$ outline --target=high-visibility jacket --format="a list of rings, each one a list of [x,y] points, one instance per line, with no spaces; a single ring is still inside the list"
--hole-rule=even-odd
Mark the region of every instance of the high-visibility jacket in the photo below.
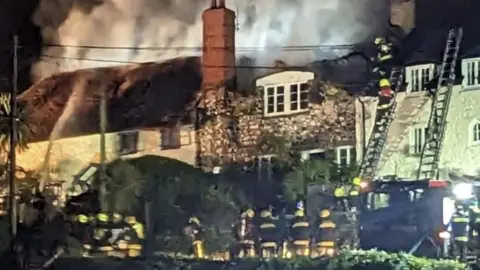
[[[293,220],[291,227],[291,236],[295,244],[295,241],[300,242],[305,241],[309,241],[310,237],[310,230],[308,221],[307,217],[296,216]]]
[[[132,225],[132,229],[134,230],[136,234],[139,239],[144,239],[145,237],[144,228],[143,224],[139,222],[134,222],[136,223]]]
[[[349,193],[349,202],[352,207],[356,207],[357,209],[357,210],[361,208],[362,204],[362,199],[359,192],[358,188],[355,187],[351,189]]]
[[[258,229],[260,241],[263,243],[272,242],[277,242],[280,240],[279,237],[279,231],[276,224],[277,223],[275,219],[271,217],[261,217],[259,221],[259,227]]]
[[[317,242],[317,246],[324,247],[334,247],[336,242],[336,237],[335,233],[336,225],[330,217],[326,217],[328,218],[323,218],[320,222],[319,226],[318,230],[319,229],[316,241]]]
[[[468,238],[469,234],[468,228],[469,220],[468,213],[462,212],[457,212],[453,215],[452,220],[451,226],[452,230],[452,233],[454,241],[463,242],[468,242]]]

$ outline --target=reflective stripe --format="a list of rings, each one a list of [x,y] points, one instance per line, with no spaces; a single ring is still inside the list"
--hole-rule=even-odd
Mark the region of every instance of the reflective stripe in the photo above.
[[[336,224],[331,221],[325,221],[327,222],[322,222],[319,227],[322,228],[336,228]]]
[[[261,229],[270,228],[275,228],[276,226],[272,223],[263,223],[265,224],[261,224],[260,227]]]
[[[254,244],[254,241],[252,240],[240,240],[239,242],[243,244]]]
[[[357,191],[352,191],[348,194],[351,196],[358,196],[359,194],[359,192]]]
[[[468,242],[468,237],[464,236],[460,236],[458,237],[454,237],[454,240],[457,241],[464,242]]]
[[[453,222],[456,223],[468,223],[469,221],[469,219],[464,217],[455,217],[454,219],[453,217]]]
[[[334,241],[322,241],[318,243],[317,246],[322,247],[334,247],[335,245]]]
[[[394,57],[390,54],[386,54],[388,55],[379,55],[378,58],[381,62],[382,61],[388,60],[393,58]]]
[[[392,103],[388,103],[390,104],[386,104],[378,106],[377,109],[386,109],[392,106]]]
[[[294,223],[292,227],[294,228],[299,227],[309,227],[309,223],[307,222],[298,222]]]
[[[261,246],[262,247],[275,247],[278,245],[274,242],[264,242],[266,243],[262,243]]]
[[[298,245],[308,246],[310,241],[308,240],[295,240],[294,239],[293,244]]]

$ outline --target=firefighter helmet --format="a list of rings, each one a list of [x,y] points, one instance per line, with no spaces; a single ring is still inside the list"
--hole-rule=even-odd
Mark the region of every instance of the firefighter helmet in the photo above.
[[[103,222],[108,222],[108,215],[104,213],[100,213],[98,214],[97,215],[97,220]]]
[[[297,209],[302,210],[304,209],[304,205],[303,201],[299,201],[298,203],[297,201],[296,207]]]
[[[115,213],[113,215],[113,222],[117,223],[121,221],[123,218],[121,214]]]
[[[377,45],[381,44],[384,40],[384,38],[382,37],[379,37],[375,38],[375,42],[374,40],[375,45]]]
[[[136,218],[133,216],[127,216],[125,219],[125,220],[128,224],[132,224],[136,223]]]
[[[390,83],[388,79],[381,79],[379,83],[379,86],[382,87],[390,87]]]
[[[304,215],[304,210],[300,209],[296,211],[295,214],[296,217],[303,217]]]
[[[341,197],[345,196],[345,193],[343,188],[341,187],[339,187],[335,189],[334,194],[335,197]]]
[[[261,213],[261,217],[264,218],[270,217],[272,216],[272,212],[271,211],[267,209],[268,210],[263,210]]]
[[[196,217],[192,217],[189,219],[189,223],[193,224],[200,225],[200,222],[198,218]]]
[[[360,177],[355,177],[353,180],[353,185],[358,186],[360,186],[362,181]]]
[[[327,209],[325,209],[320,212],[320,216],[321,218],[325,218],[330,216],[330,211]]]

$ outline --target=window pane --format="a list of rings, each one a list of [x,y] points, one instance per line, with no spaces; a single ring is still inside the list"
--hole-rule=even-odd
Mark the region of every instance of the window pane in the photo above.
[[[307,83],[303,83],[300,85],[300,89],[303,93],[303,91],[308,91],[309,89],[308,88],[308,84]]]
[[[274,95],[274,88],[273,87],[269,87],[268,89],[267,87],[267,95],[271,96]]]
[[[294,111],[298,110],[298,102],[291,102],[291,110]]]
[[[297,93],[298,89],[298,85],[296,84],[292,85],[290,87],[290,92],[292,95]]]
[[[273,104],[269,104],[267,108],[267,113],[273,113],[274,111],[274,105]]]
[[[308,107],[308,101],[301,101],[300,105],[300,109],[307,109]]]
[[[277,97],[277,103],[284,103],[284,96],[282,95],[278,96]]]
[[[273,106],[274,104],[274,97],[268,97],[267,102],[268,106]]]
[[[277,112],[284,112],[284,105],[282,104],[277,104]]]
[[[277,93],[275,94],[283,94],[284,92],[284,86],[278,86],[277,89]]]
[[[325,158],[325,152],[320,152],[316,153],[310,153],[309,155],[309,159],[312,160],[324,160]]]

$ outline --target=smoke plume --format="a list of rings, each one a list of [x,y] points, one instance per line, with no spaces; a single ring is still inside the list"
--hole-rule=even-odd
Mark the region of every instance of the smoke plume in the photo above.
[[[113,47],[164,47],[165,49],[152,50],[60,48],[56,47],[44,48],[43,55],[56,58],[42,57],[32,70],[35,79],[39,79],[61,71],[104,66],[119,65],[119,63],[95,61],[99,59],[115,61],[147,62],[160,61],[176,57],[201,55],[199,50],[184,49],[178,47],[200,47],[202,40],[202,11],[209,7],[210,0],[42,0],[34,16],[34,22],[42,29],[43,43],[50,44],[86,45]],[[241,47],[292,46],[346,44],[359,43],[386,26],[388,19],[388,1],[370,0],[267,0],[260,1],[250,0],[230,1],[226,5],[237,13],[238,29],[236,37],[237,55],[246,55],[255,59],[257,64],[272,65],[274,60],[280,59],[289,64],[300,64],[347,53],[344,51],[332,51],[310,50],[287,52],[271,50],[242,50]]]

